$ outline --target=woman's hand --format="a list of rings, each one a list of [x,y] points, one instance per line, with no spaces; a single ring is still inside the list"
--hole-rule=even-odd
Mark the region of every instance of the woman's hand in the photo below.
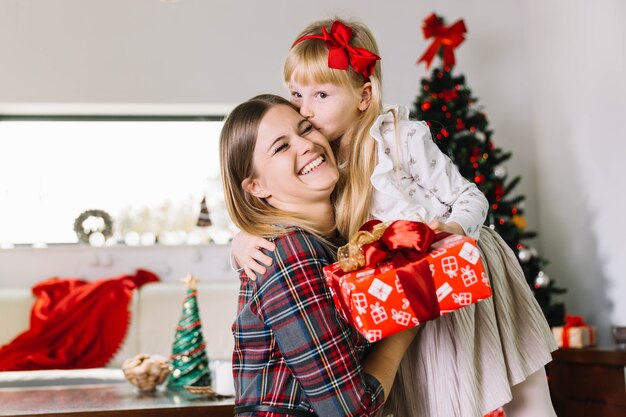
[[[465,232],[461,225],[455,222],[450,222],[446,223],[434,220],[427,224],[432,229],[436,231],[441,231],[465,236]]]
[[[264,254],[260,249],[262,248],[271,251],[275,251],[275,244],[260,237],[251,235],[240,230],[233,238],[231,246],[231,254],[235,268],[243,268],[246,274],[250,279],[255,280],[256,278],[255,272],[262,274],[266,271],[265,266],[270,266],[272,263],[272,258]]]

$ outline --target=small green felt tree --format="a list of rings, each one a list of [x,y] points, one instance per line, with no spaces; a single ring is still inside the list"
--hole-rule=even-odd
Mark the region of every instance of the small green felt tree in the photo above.
[[[176,328],[176,332],[170,359],[170,374],[167,385],[169,389],[182,389],[186,386],[205,387],[211,385],[211,378],[205,346],[206,346],[202,333],[201,323],[197,301],[197,280],[190,274],[185,280],[187,292],[183,302],[182,315]]]

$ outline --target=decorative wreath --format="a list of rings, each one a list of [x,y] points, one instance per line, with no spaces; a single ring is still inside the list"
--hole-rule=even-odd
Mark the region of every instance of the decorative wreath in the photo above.
[[[113,222],[111,217],[106,211],[95,209],[82,212],[75,220],[74,225],[74,230],[78,238],[80,243],[89,243],[89,238],[92,233],[99,232],[104,235],[105,239],[111,237],[113,233]],[[85,221],[91,217],[102,219],[103,226],[98,227],[94,229],[85,225]]]

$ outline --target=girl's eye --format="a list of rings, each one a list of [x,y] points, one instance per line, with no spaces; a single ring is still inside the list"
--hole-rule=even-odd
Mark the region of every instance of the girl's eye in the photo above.
[[[287,143],[283,143],[275,149],[273,154],[275,155],[276,154],[288,148],[288,144]]]

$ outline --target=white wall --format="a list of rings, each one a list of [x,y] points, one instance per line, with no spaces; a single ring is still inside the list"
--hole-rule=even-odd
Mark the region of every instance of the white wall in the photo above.
[[[414,64],[428,45],[421,34],[421,20],[435,10],[451,21],[464,17],[469,29],[468,41],[458,50],[459,67],[488,114],[499,145],[514,152],[515,157],[508,166],[510,173],[525,175],[517,192],[528,195],[528,221],[535,228],[537,215],[532,160],[532,139],[529,134],[527,54],[525,8],[516,1],[395,0],[387,4],[372,0],[318,0],[313,3],[291,0],[1,0],[0,6],[0,113],[11,111],[10,103],[95,103],[194,104],[217,103],[234,104],[262,92],[285,93],[281,76],[282,60],[298,32],[312,21],[338,15],[362,20],[370,26],[378,39],[383,58],[385,101],[390,104],[411,104],[418,93],[420,79],[427,71]],[[488,7],[491,14],[482,13]]]
[[[594,87],[589,80],[605,67],[615,75],[620,69],[606,52],[606,43],[588,59],[576,53],[582,45],[589,54],[595,51],[585,33],[592,33],[600,40],[623,37],[625,31],[618,26],[618,16],[625,16],[619,0],[590,2],[561,0],[550,2],[431,0],[396,0],[386,3],[371,0],[321,1],[310,2],[287,0],[165,0],[3,0],[0,5],[0,112],[16,108],[14,104],[53,103],[233,104],[261,92],[285,93],[280,78],[282,58],[300,29],[313,20],[337,15],[364,20],[377,36],[383,59],[385,102],[410,105],[418,92],[419,80],[427,72],[414,64],[427,45],[421,34],[421,20],[434,11],[452,21],[463,17],[469,30],[466,41],[457,51],[458,66],[489,117],[496,145],[514,154],[507,166],[510,176],[521,174],[523,179],[515,193],[527,195],[526,211],[529,228],[540,232],[537,247],[552,263],[547,273],[571,291],[566,298],[570,311],[584,313],[591,321],[602,326],[605,340],[609,322],[625,321],[626,314],[613,311],[607,302],[610,292],[624,299],[626,288],[608,287],[609,275],[617,277],[622,266],[616,257],[620,243],[608,223],[622,221],[617,213],[619,193],[607,194],[607,189],[619,187],[619,181],[598,185],[611,165],[617,178],[615,158],[624,148],[617,125],[624,107],[610,85],[620,80],[599,76]],[[590,146],[599,144],[594,153],[600,162],[588,158]],[[623,41],[619,54],[623,69]]]
[[[553,263],[548,271],[570,290],[564,299],[571,312],[584,315],[589,321],[600,326],[602,341],[610,340],[609,329],[610,324],[626,325],[626,239],[626,225],[623,209],[626,204],[626,188],[623,171],[626,148],[624,125],[626,118],[626,28],[623,23],[626,13],[626,3],[618,0],[583,1],[562,0],[549,2],[534,0],[531,7],[531,59],[533,126],[538,183],[537,196],[539,206],[541,238],[545,254]]]

